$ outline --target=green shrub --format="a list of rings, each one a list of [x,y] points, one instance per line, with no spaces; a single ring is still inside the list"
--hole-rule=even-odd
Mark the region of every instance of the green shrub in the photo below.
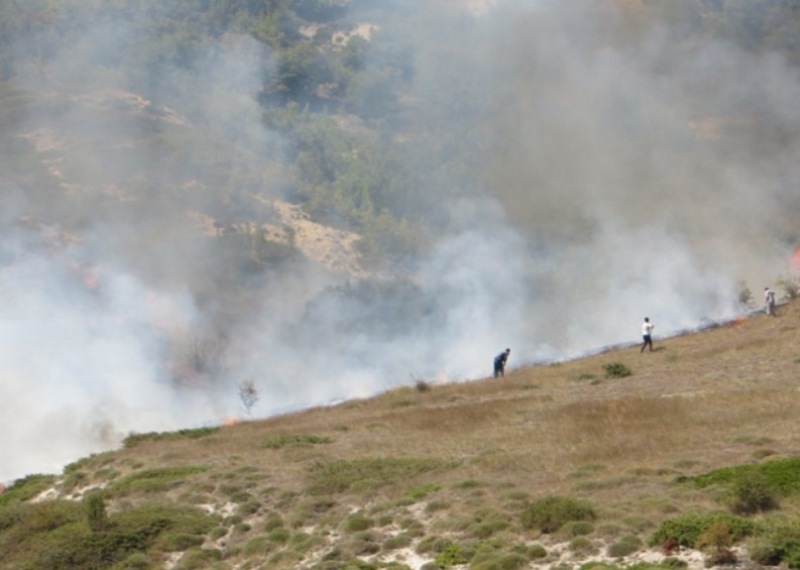
[[[592,521],[597,517],[592,506],[585,502],[567,497],[554,496],[535,501],[524,508],[521,514],[521,522],[523,527],[527,529],[537,529],[544,533],[552,533],[558,530],[565,524],[572,521]]]
[[[574,538],[570,541],[569,546],[570,550],[583,555],[596,553],[597,549],[593,543],[588,537],[584,536],[579,536]]]
[[[764,473],[759,471],[747,472],[734,480],[728,499],[728,503],[731,511],[737,514],[748,515],[777,508],[778,502]]]
[[[135,552],[120,562],[114,565],[110,570],[148,570],[153,567],[151,560],[144,552]]]
[[[239,505],[237,509],[237,513],[244,515],[252,515],[258,512],[261,506],[261,503],[255,500],[248,500]]]
[[[37,474],[33,474],[24,477],[17,480],[0,495],[0,507],[16,502],[23,502],[31,499],[43,492],[54,485],[56,481],[55,476]]]
[[[107,529],[108,521],[104,496],[102,492],[96,491],[86,495],[83,500],[86,512],[87,522],[90,529],[94,532],[99,532]]]
[[[283,521],[280,516],[276,514],[272,514],[265,521],[263,527],[266,532],[269,532],[277,528],[280,528],[284,526]]]
[[[453,485],[453,488],[458,489],[474,489],[482,487],[484,485],[480,481],[472,480],[464,480]]]
[[[770,492],[777,496],[788,496],[800,494],[800,457],[779,459],[771,459],[756,465],[743,465],[718,469],[698,476],[680,478],[679,481],[691,482],[700,488],[718,485],[731,489],[740,481],[749,479],[756,482],[752,484],[764,484]]]
[[[224,527],[217,527],[212,529],[208,536],[212,540],[217,540],[228,534],[228,530]]]
[[[763,566],[778,566],[783,559],[784,553],[780,548],[775,545],[762,542],[757,542],[748,547],[748,555],[753,562]]]
[[[159,539],[158,545],[160,549],[169,552],[178,552],[187,550],[193,547],[202,546],[205,537],[192,534],[180,533],[176,533],[174,534],[166,534]]]
[[[238,534],[243,534],[248,532],[253,529],[252,528],[252,527],[249,523],[243,522],[237,524],[233,527],[233,531]]]
[[[62,493],[68,493],[83,485],[87,484],[89,480],[88,474],[82,471],[74,471],[69,473],[62,482],[60,486]]]
[[[298,434],[294,435],[281,435],[265,439],[260,442],[259,446],[268,449],[280,449],[287,446],[305,446],[321,444],[328,444],[333,443],[333,439],[323,436],[319,436],[307,434]]]
[[[608,556],[615,558],[620,558],[634,553],[640,550],[643,545],[642,541],[638,537],[631,535],[624,537],[608,546],[607,550]]]
[[[428,496],[433,493],[441,489],[441,485],[435,484],[428,484],[419,486],[413,488],[406,493],[406,497],[410,499],[414,502],[420,501]]]
[[[698,548],[701,535],[717,524],[724,523],[728,525],[731,539],[734,543],[752,534],[755,529],[754,523],[740,517],[726,513],[707,513],[705,514],[689,514],[663,521],[652,535],[649,541],[651,545],[658,545],[667,543],[692,548]]]
[[[614,363],[609,363],[603,366],[605,373],[605,378],[621,378],[631,376],[634,372],[624,364],[620,362],[612,362]]]
[[[526,548],[523,554],[532,560],[542,559],[546,557],[548,553],[544,546],[538,544],[534,544],[526,547]]]
[[[347,544],[349,551],[356,556],[362,556],[376,554],[380,551],[380,546],[377,541],[377,534],[370,532],[365,531],[357,533],[351,537]]]
[[[481,521],[472,523],[467,527],[466,532],[472,537],[479,539],[486,539],[509,527],[509,521],[495,517]]]
[[[248,541],[243,547],[242,552],[246,557],[253,557],[268,554],[276,549],[275,543],[265,536],[258,536]]]
[[[516,553],[504,553],[500,551],[483,551],[475,555],[468,567],[469,570],[517,570],[526,566],[529,562],[526,557]]]
[[[293,551],[300,553],[305,553],[312,549],[320,546],[325,541],[320,537],[306,533],[300,532],[290,537],[289,545]]]
[[[222,553],[215,549],[207,549],[195,548],[186,552],[175,567],[175,570],[200,570],[207,569],[210,563],[222,559]]]
[[[419,554],[435,553],[436,554],[441,553],[454,544],[453,539],[430,535],[423,538],[417,545],[415,551]]]
[[[412,537],[404,533],[402,533],[395,536],[389,538],[384,541],[381,548],[385,551],[390,551],[408,547],[412,542]]]
[[[371,519],[359,513],[354,513],[345,520],[344,527],[345,532],[352,533],[366,530],[374,526],[374,520]]]
[[[571,521],[566,523],[559,529],[559,533],[569,537],[574,537],[588,535],[594,533],[594,526],[591,522],[582,520],[580,521]]]
[[[149,441],[159,441],[183,439],[196,439],[206,437],[219,431],[220,427],[205,427],[201,428],[186,429],[173,432],[167,432],[159,433],[153,432],[138,434],[131,434],[123,440],[123,444],[124,448],[129,449],[137,446]]]
[[[769,521],[762,526],[761,532],[754,538],[749,550],[750,554],[754,561],[777,561],[777,563],[784,563],[790,568],[800,568],[800,522],[795,520],[789,521]],[[767,562],[759,562],[765,564]]]
[[[634,532],[642,532],[651,529],[655,526],[653,522],[647,518],[636,516],[628,516],[621,521],[630,529]]]
[[[466,564],[470,562],[473,552],[466,553],[458,543],[451,543],[442,551],[438,553],[434,559],[434,564],[440,568],[449,568],[450,566]]]
[[[272,542],[281,544],[285,544],[289,540],[290,536],[290,532],[286,529],[282,527],[279,527],[274,529],[268,533],[267,538]]]
[[[207,468],[203,466],[188,466],[183,466],[152,469],[133,473],[110,485],[107,491],[111,494],[126,494],[135,492],[152,493],[164,492],[181,484],[192,475],[205,472]]]

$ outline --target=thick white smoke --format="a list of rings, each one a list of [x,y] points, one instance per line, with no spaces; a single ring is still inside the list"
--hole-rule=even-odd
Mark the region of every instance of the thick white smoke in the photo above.
[[[287,183],[280,136],[264,128],[257,98],[270,54],[250,38],[226,35],[181,77],[117,77],[103,65],[104,58],[121,58],[140,32],[121,22],[106,22],[40,70],[20,69],[19,84],[66,94],[64,109],[30,116],[19,132],[37,146],[72,207],[54,215],[46,194],[24,196],[12,186],[3,186],[4,240],[0,270],[0,371],[4,388],[0,424],[0,481],[59,467],[84,455],[116,446],[127,433],[197,427],[245,414],[236,386],[252,378],[261,397],[252,414],[258,417],[370,394],[417,379],[458,381],[488,376],[494,354],[511,347],[510,366],[569,357],[614,344],[637,341],[643,316],[653,319],[657,336],[737,315],[739,282],[757,290],[779,277],[793,248],[793,217],[799,206],[791,185],[797,173],[800,81],[795,70],[774,54],[750,55],[732,45],[675,35],[665,25],[636,30],[637,42],[623,14],[604,9],[599,19],[583,17],[573,3],[515,3],[508,0],[474,17],[460,9],[406,9],[415,76],[408,110],[436,141],[440,154],[425,166],[423,193],[443,204],[447,219],[410,278],[352,282],[300,260],[260,289],[248,274],[230,276],[241,302],[224,308],[204,284],[221,265],[211,239],[198,229],[197,213],[214,212],[216,204],[196,188],[215,184],[198,165],[166,158],[199,155],[237,165],[223,185],[238,177],[261,182],[244,193],[265,200],[284,198]],[[183,100],[179,109],[140,99],[130,86],[146,81],[168,101]],[[70,219],[70,232],[21,225],[20,220],[44,217]],[[184,148],[160,147],[159,126],[168,121]],[[127,105],[134,115],[152,114],[152,128],[108,108]]]

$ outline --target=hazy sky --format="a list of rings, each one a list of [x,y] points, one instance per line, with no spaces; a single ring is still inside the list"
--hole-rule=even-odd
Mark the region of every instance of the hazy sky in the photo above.
[[[488,377],[494,355],[509,346],[511,368],[536,361],[566,358],[614,344],[638,341],[645,314],[656,324],[655,337],[737,315],[741,281],[751,288],[758,302],[762,288],[784,275],[795,244],[799,80],[797,72],[775,54],[750,55],[735,46],[674,33],[664,26],[643,24],[608,9],[577,17],[570,3],[499,2],[476,18],[444,4],[433,10],[402,2],[414,66],[413,111],[443,149],[458,148],[458,164],[448,164],[446,150],[423,191],[446,205],[448,221],[409,281],[330,290],[346,280],[302,261],[270,279],[268,290],[243,293],[243,307],[223,307],[202,284],[221,263],[187,211],[214,211],[215,203],[194,188],[214,186],[203,172],[169,156],[221,156],[263,176],[262,197],[283,199],[288,178],[280,166],[283,140],[263,127],[257,97],[268,52],[251,39],[233,35],[221,37],[189,75],[152,77],[151,91],[183,106],[157,109],[129,90],[130,81],[102,67],[103,56],[120,52],[142,33],[123,22],[104,21],[39,70],[22,69],[15,81],[27,88],[65,94],[59,113],[31,114],[19,129],[69,197],[54,206],[46,191],[28,192],[4,182],[0,282],[0,359],[5,397],[0,401],[0,426],[10,436],[0,440],[0,482],[34,472],[58,472],[66,462],[116,446],[127,433],[207,426],[245,415],[236,385],[252,378],[260,394],[255,417],[372,394],[419,379],[457,381]],[[167,123],[184,147],[164,153],[158,126]],[[211,362],[208,373],[192,375],[176,364],[196,357]],[[151,132],[119,108],[137,116],[155,112]],[[69,236],[57,224],[41,228],[36,219],[69,220]],[[17,155],[0,150],[0,163],[10,166]],[[393,289],[387,298],[369,292]]]

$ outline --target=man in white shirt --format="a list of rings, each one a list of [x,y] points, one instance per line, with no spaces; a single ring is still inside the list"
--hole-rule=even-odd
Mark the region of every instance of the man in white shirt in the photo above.
[[[644,351],[645,347],[649,346],[649,350],[653,352],[652,336],[652,332],[654,328],[654,324],[651,323],[648,317],[645,317],[642,327],[643,343],[641,348],[640,353]]]
[[[775,312],[775,295],[773,291],[769,287],[765,287],[764,293],[765,297],[765,310],[767,315],[774,316]]]

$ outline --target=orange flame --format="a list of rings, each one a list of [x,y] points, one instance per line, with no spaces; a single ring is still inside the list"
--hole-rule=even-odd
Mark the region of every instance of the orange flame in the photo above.
[[[795,251],[795,252],[789,262],[791,270],[800,272],[800,246],[798,246]]]
[[[227,417],[223,419],[223,425],[227,427],[231,427],[236,425],[240,422],[237,418],[233,417]]]
[[[736,317],[734,320],[729,323],[729,326],[734,327],[738,327],[742,325],[747,319],[747,317],[743,315]]]
[[[90,267],[83,270],[83,281],[86,288],[93,290],[98,288],[99,282],[99,276],[98,271],[96,267]]]

